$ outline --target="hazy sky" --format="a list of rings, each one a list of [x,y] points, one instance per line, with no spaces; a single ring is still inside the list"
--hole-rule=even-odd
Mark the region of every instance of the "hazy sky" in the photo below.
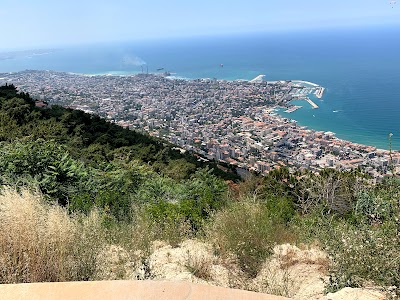
[[[108,0],[1,0],[0,15],[1,40],[0,49],[41,47],[94,42],[100,41],[129,40],[148,38],[187,36],[265,31],[322,29],[332,27],[373,26],[400,26],[400,2],[392,5],[390,0],[222,0]]]

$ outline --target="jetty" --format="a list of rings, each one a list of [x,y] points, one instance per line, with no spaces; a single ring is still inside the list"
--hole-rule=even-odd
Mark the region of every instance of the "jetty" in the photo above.
[[[320,87],[319,85],[308,81],[300,80],[292,80],[293,83],[301,84],[305,84],[310,85],[314,87]]]
[[[311,105],[313,109],[317,109],[320,107],[318,105],[314,103],[311,99],[307,98],[305,100]]]

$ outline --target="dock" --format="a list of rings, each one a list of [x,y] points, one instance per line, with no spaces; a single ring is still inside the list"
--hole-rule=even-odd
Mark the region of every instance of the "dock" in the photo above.
[[[317,109],[320,107],[318,105],[314,103],[311,99],[307,98],[305,100],[311,105],[313,109]]]

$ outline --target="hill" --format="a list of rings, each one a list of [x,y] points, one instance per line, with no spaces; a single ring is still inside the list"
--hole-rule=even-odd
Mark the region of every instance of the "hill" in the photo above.
[[[151,165],[155,171],[177,179],[186,178],[199,168],[207,166],[214,169],[213,173],[225,179],[239,179],[233,172],[221,172],[215,163],[206,163],[190,153],[183,153],[172,144],[160,139],[113,124],[95,115],[88,114],[82,111],[55,106],[44,109],[35,108],[35,101],[26,93],[19,93],[14,85],[0,86],[0,113],[2,117],[0,141],[12,141],[16,139],[27,138],[34,140],[41,138],[47,140],[51,140],[66,146],[73,157],[92,165],[105,161],[109,162],[125,153],[127,159],[135,159]]]
[[[264,177],[252,177],[245,181],[227,185],[226,179],[235,178],[233,173],[222,173],[214,163],[203,164],[194,154],[182,153],[166,142],[109,123],[96,116],[61,107],[37,108],[33,99],[28,94],[18,93],[14,85],[0,86],[0,283],[124,279],[161,279],[178,267],[197,280],[214,283],[222,277],[225,286],[272,293],[290,297],[295,294],[287,287],[295,275],[289,273],[299,261],[296,251],[287,251],[277,263],[272,263],[278,245],[290,243],[306,249],[312,247],[325,252],[328,258],[314,263],[322,266],[326,291],[336,291],[344,287],[374,286],[393,296],[400,296],[400,194],[400,180],[390,176],[380,184],[372,184],[364,174],[326,169],[317,174],[306,172],[291,173],[286,169],[274,170]],[[206,245],[206,254],[198,256],[188,250],[181,250],[192,243]],[[157,252],[162,249],[163,271],[157,268]],[[265,276],[275,269],[280,270],[278,278]]]
[[[19,93],[14,85],[0,86],[0,136],[2,157],[0,161],[1,180],[2,184],[36,184],[41,191],[62,205],[68,205],[73,209],[88,210],[95,202],[103,206],[116,207],[129,202],[129,190],[134,189],[147,176],[161,178],[172,181],[177,184],[181,181],[188,180],[202,168],[208,168],[210,174],[215,174],[220,178],[237,180],[238,176],[227,165],[222,172],[220,166],[212,162],[205,162],[197,155],[179,150],[171,144],[159,139],[118,126],[99,117],[76,110],[56,106],[41,108],[35,107],[35,102],[27,93]]]

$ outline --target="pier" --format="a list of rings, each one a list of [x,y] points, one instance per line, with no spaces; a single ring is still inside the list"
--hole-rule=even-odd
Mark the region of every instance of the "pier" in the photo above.
[[[307,98],[305,100],[311,105],[313,109],[317,109],[320,107],[318,105],[314,103],[311,99]]]

